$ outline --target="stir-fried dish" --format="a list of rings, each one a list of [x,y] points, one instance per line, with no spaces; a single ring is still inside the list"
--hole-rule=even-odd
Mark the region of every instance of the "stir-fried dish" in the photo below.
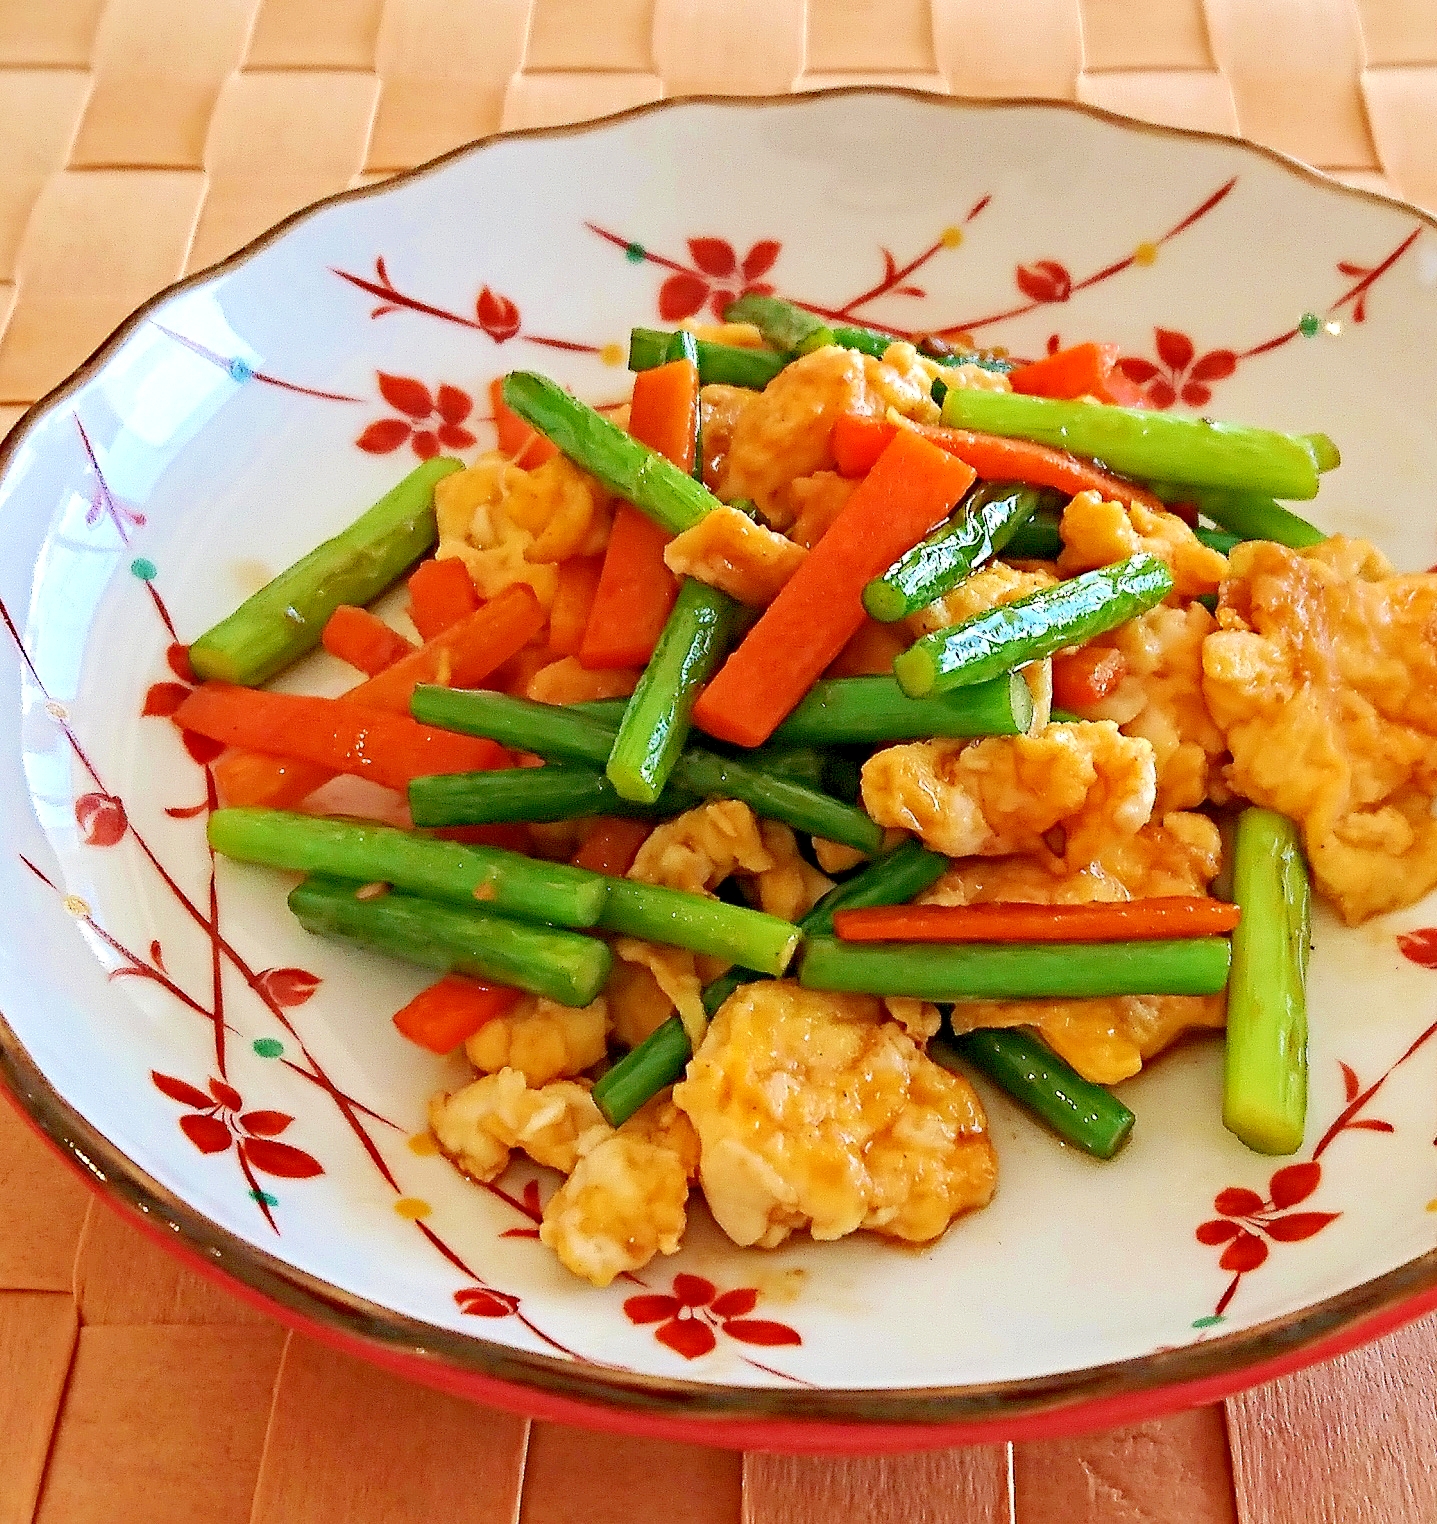
[[[461,1049],[474,1078],[429,1104],[436,1144],[468,1176],[492,1181],[517,1153],[563,1176],[545,1204],[540,1238],[572,1272],[599,1286],[679,1247],[694,1190],[735,1244],[772,1247],[797,1232],[832,1240],[860,1230],[925,1243],[993,1197],[999,1169],[974,1070],[1072,1145],[1111,1159],[1135,1122],[1113,1088],[1189,1033],[1226,1030],[1224,1122],[1255,1150],[1292,1153],[1304,1137],[1310,882],[1348,926],[1411,903],[1437,885],[1437,575],[1397,573],[1372,545],[1323,533],[1283,503],[1312,499],[1339,457],[1331,440],[1143,410],[1108,344],[1083,344],[1033,362],[838,327],[771,297],[746,297],[713,329],[632,335],[633,400],[598,412],[537,373],[513,373],[492,387],[499,447],[473,461],[429,459],[348,529],[281,574],[189,650],[200,684],[178,709],[177,724],[224,743],[209,839],[226,856],[304,874],[288,904],[304,928],[435,969],[442,976],[393,1017],[403,1035],[439,1055]],[[337,699],[262,686],[320,643],[364,678]],[[389,789],[384,819],[325,812],[339,774]],[[407,576],[409,629],[366,608]]]

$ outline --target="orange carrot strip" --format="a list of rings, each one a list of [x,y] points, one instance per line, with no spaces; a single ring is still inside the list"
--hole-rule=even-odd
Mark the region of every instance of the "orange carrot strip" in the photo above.
[[[507,1013],[520,1000],[520,991],[509,987],[488,985],[458,975],[448,975],[424,990],[393,1016],[393,1023],[405,1037],[434,1053],[448,1054],[490,1021]]]
[[[1085,490],[1096,490],[1106,499],[1163,512],[1165,505],[1149,491],[1107,472],[1087,460],[1032,441],[929,426],[910,428],[939,448],[967,462],[982,480],[1019,481],[1052,488],[1073,495]],[[883,419],[845,413],[835,423],[830,444],[841,474],[852,477],[864,476],[902,426]]]
[[[654,449],[685,471],[693,470],[699,405],[699,381],[697,367],[687,360],[680,359],[640,372],[635,379],[631,403],[629,431],[634,438]]]
[[[603,817],[595,822],[584,842],[572,860],[574,865],[596,872],[621,877],[627,873],[652,828],[651,824],[640,820],[616,817]]]
[[[321,638],[324,648],[336,657],[370,676],[375,676],[417,648],[409,640],[366,609],[350,605],[340,605],[326,622]]]
[[[1236,905],[1210,898],[1173,896],[1113,903],[1057,904],[993,902],[962,906],[897,906],[837,911],[834,918],[837,935],[845,941],[964,942],[1090,942],[1184,938],[1226,934],[1236,927],[1240,913]]]
[[[219,799],[227,806],[249,806],[292,809],[334,777],[333,771],[311,763],[244,750],[227,752],[214,762],[213,771]]]
[[[459,558],[426,559],[408,579],[411,618],[423,641],[432,640],[481,607],[471,574]]]
[[[713,736],[750,747],[763,743],[865,622],[861,591],[943,519],[972,484],[973,470],[908,429],[898,432],[834,521],[701,696],[694,709],[694,722]]]
[[[533,469],[545,463],[558,453],[557,447],[504,404],[502,393],[503,377],[499,376],[491,381],[489,390],[499,448],[513,463],[526,469]]]
[[[678,580],[663,562],[663,550],[671,536],[628,503],[617,508],[587,627],[577,656],[587,668],[644,667],[648,662],[678,594]],[[692,470],[698,389],[697,370],[688,361],[675,361],[638,374],[634,382],[629,433],[686,470]]]
[[[891,674],[893,661],[911,641],[911,635],[906,638],[901,625],[883,624],[865,616],[865,622],[847,643],[823,675],[833,678]]]
[[[559,566],[557,589],[550,610],[549,645],[561,655],[578,656],[590,618],[603,566],[603,557],[571,557]]]
[[[1010,372],[1009,379],[1013,390],[1024,394],[1068,400],[1091,396],[1102,402],[1127,407],[1146,406],[1146,399],[1141,387],[1126,377],[1118,367],[1120,345],[1089,342],[1070,347]]]
[[[417,776],[485,770],[507,764],[507,753],[493,742],[424,726],[406,716],[366,709],[351,701],[264,691],[209,681],[193,691],[176,712],[180,726],[229,745],[312,763],[335,772],[364,778],[401,791]]]
[[[1071,711],[1080,711],[1108,697],[1127,675],[1128,665],[1123,653],[1115,649],[1090,647],[1055,656],[1052,663],[1053,703],[1055,707]]]
[[[463,844],[492,846],[527,855],[532,855],[533,842],[527,827],[521,823],[494,823],[482,825],[453,826],[433,829],[429,834],[441,839],[453,841]]]

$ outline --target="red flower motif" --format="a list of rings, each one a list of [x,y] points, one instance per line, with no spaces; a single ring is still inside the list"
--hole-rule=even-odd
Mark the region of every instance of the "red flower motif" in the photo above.
[[[434,393],[416,378],[376,372],[380,397],[405,416],[380,419],[368,425],[354,441],[359,448],[371,454],[389,454],[408,441],[415,454],[424,461],[432,458],[443,448],[458,450],[473,446],[477,437],[463,425],[473,411],[473,400],[466,391],[445,382]],[[487,296],[495,303],[506,299],[494,297],[486,287],[480,298],[481,322]],[[491,333],[500,342],[517,331],[517,309],[514,309],[514,328],[500,335]]]
[[[260,993],[281,1007],[290,1008],[303,1004],[311,998],[321,983],[320,978],[305,970],[295,967],[278,967],[265,970],[256,976],[256,983]]]
[[[1071,275],[1064,265],[1054,260],[1040,260],[1031,265],[1017,267],[1015,278],[1019,290],[1032,301],[1038,303],[1056,303],[1068,301],[1073,286]]]
[[[198,680],[190,665],[187,646],[179,642],[171,642],[166,651],[167,664],[177,680],[156,682],[147,689],[141,713],[143,717],[173,717]],[[198,765],[205,766],[217,758],[225,749],[224,743],[181,727],[181,738],[187,752]],[[165,811],[174,818],[189,818],[203,812],[204,806]]]
[[[121,799],[102,792],[92,792],[79,797],[74,804],[77,824],[86,844],[105,847],[116,845],[124,836],[128,828],[128,819]]]
[[[741,296],[752,294],[771,295],[774,286],[758,279],[771,269],[781,250],[781,243],[775,240],[761,240],[753,244],[741,262],[729,241],[712,237],[699,237],[688,239],[689,252],[695,266],[693,270],[677,270],[664,281],[659,291],[659,312],[663,321],[676,322],[695,315],[708,302],[714,315],[721,320],[728,305]]]
[[[454,1300],[464,1314],[492,1318],[512,1316],[518,1311],[519,1301],[512,1295],[487,1288],[477,1286],[462,1289],[454,1294]]]
[[[481,328],[497,343],[502,343],[517,334],[520,328],[520,313],[516,305],[508,298],[493,292],[486,284],[482,289],[476,301],[476,315]]]
[[[207,1093],[181,1079],[152,1071],[152,1083],[168,1098],[190,1109],[179,1120],[180,1129],[202,1154],[227,1153],[234,1145],[244,1168],[278,1178],[307,1179],[323,1174],[323,1167],[308,1152],[276,1139],[292,1125],[294,1117],[274,1110],[245,1111],[241,1094],[223,1079],[210,1078]]]
[[[743,1343],[759,1346],[800,1345],[803,1339],[791,1326],[774,1321],[748,1318],[759,1300],[760,1292],[754,1287],[735,1288],[720,1294],[712,1282],[702,1277],[681,1273],[674,1276],[672,1294],[648,1294],[627,1299],[624,1304],[625,1315],[636,1325],[658,1324],[654,1337],[689,1361],[710,1353],[717,1345],[716,1330]]]
[[[1419,966],[1429,969],[1437,969],[1437,927],[1426,927],[1399,934],[1397,938],[1397,945],[1403,956]]]
[[[1276,1242],[1297,1242],[1313,1236],[1338,1217],[1340,1213],[1289,1211],[1312,1195],[1321,1183],[1321,1164],[1314,1159],[1281,1167],[1270,1176],[1267,1199],[1248,1187],[1231,1186],[1217,1193],[1212,1206],[1219,1215],[1200,1224],[1194,1233],[1199,1243],[1209,1247],[1224,1246],[1218,1265],[1234,1277],[1217,1304],[1214,1316],[1219,1318],[1235,1293],[1242,1275],[1260,1267],[1269,1258],[1269,1245],[1263,1238]],[[1349,1086],[1349,1099],[1356,1092]]]
[[[1179,331],[1155,328],[1155,345],[1160,365],[1140,357],[1123,357],[1117,366],[1127,379],[1144,388],[1149,405],[1159,409],[1169,408],[1180,398],[1188,406],[1201,407],[1208,403],[1213,395],[1209,383],[1232,376],[1237,366],[1237,355],[1230,349],[1211,350],[1198,357],[1192,339]]]

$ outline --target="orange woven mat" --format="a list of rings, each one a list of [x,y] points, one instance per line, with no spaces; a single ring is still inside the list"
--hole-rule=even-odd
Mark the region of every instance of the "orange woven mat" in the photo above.
[[[1437,4],[1432,0],[592,0],[0,0],[0,434],[155,289],[219,258],[305,202],[404,168],[493,130],[570,121],[675,94],[763,94],[869,81],[966,94],[1072,97],[1152,120],[1245,134],[1361,184],[1437,207]],[[96,1202],[0,1104],[0,1524],[296,1524],[407,1524],[411,1521],[770,1524],[839,1519],[1006,1524],[1416,1524],[1437,1519],[1437,1318],[1337,1362],[1203,1410],[1089,1438],[868,1460],[745,1456],[532,1424],[397,1382],[283,1331],[172,1262]]]

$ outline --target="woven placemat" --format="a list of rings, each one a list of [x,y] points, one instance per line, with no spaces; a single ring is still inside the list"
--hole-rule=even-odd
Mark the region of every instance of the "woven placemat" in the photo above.
[[[562,123],[677,94],[770,94],[840,84],[891,83],[940,92],[1073,98],[1159,122],[1237,133],[1305,159],[1347,181],[1437,207],[1437,4],[1432,0],[595,0],[0,0],[0,434],[155,289],[226,254],[305,202],[389,174],[498,129]],[[87,1193],[0,1104],[0,1524],[296,1524],[430,1521],[798,1524],[823,1519],[1029,1524],[1416,1524],[1437,1519],[1437,1320],[1220,1406],[1079,1440],[858,1460],[744,1456],[532,1424],[399,1383],[283,1331],[168,1260]]]

